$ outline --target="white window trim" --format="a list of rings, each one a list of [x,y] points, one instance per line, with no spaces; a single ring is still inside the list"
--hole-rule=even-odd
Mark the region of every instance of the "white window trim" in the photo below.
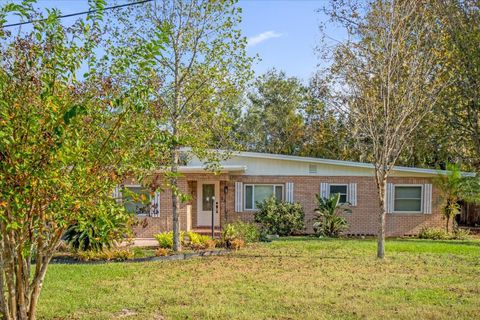
[[[393,208],[392,213],[395,214],[421,214],[423,213],[424,193],[424,185],[422,184],[394,184],[393,193],[392,198],[393,196]],[[395,195],[396,191],[396,187],[419,187],[421,188],[420,205],[420,211],[396,211],[395,208],[395,199],[396,201]]]
[[[346,199],[347,201],[345,203],[341,202],[339,203],[344,204],[348,203],[349,186],[348,184],[342,183],[333,183],[335,184],[330,183],[328,186],[329,195],[332,195],[331,188],[333,186],[345,186],[346,188],[346,194],[345,192]],[[341,195],[343,195],[342,193]]]
[[[244,211],[255,211],[259,210],[255,208],[249,209],[246,208],[246,188],[247,186],[251,186],[253,187],[252,194],[253,206],[255,206],[256,200],[255,202],[254,196],[254,192],[255,186],[272,186],[274,189],[274,195],[275,193],[275,187],[280,186],[282,189],[282,200],[280,201],[284,201],[285,197],[285,186],[284,184],[280,184],[260,183],[253,183],[245,184],[244,182],[243,191],[244,191],[243,195],[243,199]]]
[[[122,186],[124,187],[122,188],[145,188],[145,186],[138,184],[127,184]],[[137,214],[134,216],[141,217],[148,217],[148,214]],[[149,193],[149,201],[151,201],[151,196]],[[122,194],[122,201],[123,199],[123,192]]]

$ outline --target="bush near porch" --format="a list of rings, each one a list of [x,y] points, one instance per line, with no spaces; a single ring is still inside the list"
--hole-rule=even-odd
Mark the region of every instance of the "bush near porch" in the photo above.
[[[480,284],[477,277],[480,272],[480,241],[435,241],[414,239],[402,240],[386,240],[387,260],[379,262],[375,257],[376,240],[324,239],[296,237],[251,246],[230,255],[180,261],[137,263],[121,263],[97,265],[50,265],[39,306],[38,319],[115,319],[129,314],[128,319],[365,319],[477,319],[480,302]]]
[[[303,231],[305,226],[304,223],[304,219],[305,215],[302,206],[298,203],[281,202],[272,197],[257,204],[257,210],[254,214],[254,220],[261,225],[262,232],[271,235],[288,236]]]

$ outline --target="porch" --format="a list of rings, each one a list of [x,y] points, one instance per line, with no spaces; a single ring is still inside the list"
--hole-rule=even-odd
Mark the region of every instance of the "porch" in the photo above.
[[[202,168],[183,167],[179,170],[183,175],[178,181],[178,187],[184,195],[188,195],[188,201],[180,203],[178,212],[181,231],[191,231],[202,234],[208,235],[212,235],[212,224],[214,227],[214,233],[216,237],[220,236],[222,228],[227,224],[235,220],[234,203],[235,176],[244,172],[245,166],[225,166],[220,173],[207,172]],[[172,209],[172,195],[170,190],[166,189],[156,195],[156,200],[152,202],[151,207],[155,206],[160,209],[153,214],[137,215],[138,222],[134,229],[134,237],[139,238],[153,238],[156,233],[171,231],[173,228]],[[147,209],[139,211],[148,213],[152,211]]]
[[[190,174],[186,176],[188,188],[188,193],[190,199],[186,207],[186,223],[185,230],[207,235],[211,235],[213,225],[215,235],[219,236],[224,226],[231,220],[229,216],[234,212],[229,204],[229,193],[234,191],[230,184],[230,174],[223,173],[219,175],[209,174],[196,175]]]

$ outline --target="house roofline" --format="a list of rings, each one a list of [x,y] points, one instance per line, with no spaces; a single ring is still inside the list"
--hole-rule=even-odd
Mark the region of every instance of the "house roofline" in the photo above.
[[[245,151],[223,150],[219,149],[216,151],[223,153],[229,152],[233,155],[244,157],[282,160],[297,161],[301,162],[322,164],[361,168],[374,169],[374,165],[370,163],[341,160],[309,157],[289,155]],[[444,170],[423,168],[399,166],[394,166],[392,171],[435,175],[442,174],[446,174],[450,171]],[[461,175],[465,177],[476,177],[476,172],[461,172]],[[191,148],[183,146],[182,151],[191,151]],[[243,166],[243,171],[246,171],[246,166]]]
[[[298,156],[277,154],[266,153],[252,152],[238,151],[234,151],[233,154],[242,157],[262,158],[267,159],[286,160],[312,163],[343,166],[363,168],[374,169],[374,165],[370,163],[348,161],[309,157]],[[437,175],[440,174],[446,174],[449,172],[446,170],[442,170],[423,168],[412,167],[398,166],[394,166],[392,171],[403,172],[407,172],[427,174]],[[476,172],[461,172],[462,176],[468,177],[472,177],[476,176]]]

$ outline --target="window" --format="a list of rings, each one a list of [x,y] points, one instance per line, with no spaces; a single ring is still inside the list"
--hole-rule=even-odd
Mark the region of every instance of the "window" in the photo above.
[[[394,193],[394,212],[405,212],[420,213],[422,210],[422,186],[395,186]]]
[[[345,184],[330,184],[330,195],[336,194],[340,194],[340,203],[347,203],[347,198],[348,186]]]
[[[284,200],[283,199],[283,185],[276,185],[258,184],[253,185],[245,185],[245,210],[257,210],[256,204],[265,200],[273,196],[280,201]]]
[[[126,186],[123,195],[124,205],[127,211],[139,215],[150,215],[150,195],[149,191],[145,188],[141,186]]]
[[[205,211],[212,211],[212,199],[215,195],[215,184],[203,184],[202,187],[202,197],[203,195],[202,202],[202,210]]]

